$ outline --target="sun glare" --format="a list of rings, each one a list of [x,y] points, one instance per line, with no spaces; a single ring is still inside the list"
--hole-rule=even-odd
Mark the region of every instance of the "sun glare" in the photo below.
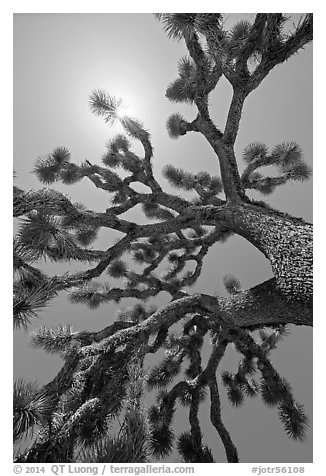
[[[117,109],[115,113],[116,117],[119,119],[123,119],[125,116],[130,115],[130,108],[129,104],[122,103]]]

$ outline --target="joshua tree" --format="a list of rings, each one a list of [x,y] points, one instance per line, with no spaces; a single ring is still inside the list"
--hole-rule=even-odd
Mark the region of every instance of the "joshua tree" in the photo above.
[[[14,216],[20,218],[20,226],[14,240],[14,327],[26,327],[39,310],[61,291],[68,291],[73,302],[84,303],[93,309],[110,301],[120,302],[123,298],[137,298],[140,302],[100,332],[74,332],[67,325],[56,329],[42,328],[32,336],[34,345],[62,356],[65,362],[55,379],[40,389],[19,381],[14,387],[14,427],[17,440],[37,427],[38,432],[27,451],[16,458],[21,462],[82,461],[139,462],[170,454],[175,441],[172,420],[178,404],[189,406],[189,432],[177,436],[176,446],[183,460],[189,462],[214,462],[212,452],[203,444],[198,409],[207,392],[211,422],[223,444],[229,462],[238,462],[238,451],[222,419],[217,372],[227,347],[231,342],[242,356],[237,373],[220,373],[232,405],[240,405],[245,397],[260,396],[267,405],[276,407],[285,430],[291,438],[302,440],[308,422],[301,405],[296,402],[289,386],[270,363],[269,354],[287,330],[287,325],[312,326],[312,225],[250,198],[250,189],[266,195],[288,181],[309,179],[311,172],[303,160],[299,145],[292,142],[277,144],[271,151],[261,142],[249,144],[242,153],[246,168],[240,176],[234,147],[245,101],[275,66],[284,62],[312,40],[312,14],[305,14],[291,33],[284,30],[286,16],[282,14],[256,14],[252,23],[241,21],[229,31],[224,30],[222,14],[156,14],[170,38],[185,41],[189,56],[179,61],[177,79],[168,86],[166,96],[169,100],[194,104],[197,116],[190,123],[179,114],[172,115],[166,123],[171,138],[193,133],[203,135],[215,153],[221,177],[212,176],[206,172],[193,174],[170,165],[165,167],[164,175],[175,188],[193,192],[193,199],[165,192],[153,174],[153,150],[150,135],[139,121],[120,114],[121,101],[101,90],[94,90],[89,99],[91,110],[109,124],[120,123],[126,132],[111,139],[100,165],[87,161],[79,165],[71,161],[70,152],[62,146],[36,162],[34,172],[45,185],[58,181],[71,185],[85,178],[112,197],[112,205],[103,212],[95,212],[49,188],[33,191],[14,189]],[[225,277],[229,298],[191,292],[190,288],[200,276],[206,254],[215,243],[226,240],[233,234],[239,235],[254,245],[270,261],[273,278],[245,291],[234,276]],[[223,131],[210,118],[208,97],[223,75],[230,83],[234,91]],[[33,265],[43,259],[86,263],[87,270],[49,277]],[[119,231],[122,237],[104,250],[90,248],[102,227]],[[120,215],[140,204],[148,220],[144,225],[125,219]],[[171,301],[159,309],[148,308],[142,303],[163,291],[170,295]],[[145,375],[144,358],[164,348],[166,356]],[[147,388],[160,387],[157,403],[146,412],[143,398]],[[117,436],[106,436],[112,422],[120,414],[124,420]],[[143,147],[143,156],[137,155],[130,149],[134,140]],[[209,345],[210,356],[205,367],[201,358],[204,345]],[[147,186],[148,193],[136,191],[133,185],[138,182]],[[277,174],[265,175],[266,166],[270,166]],[[170,266],[163,274],[158,270],[162,265]],[[101,278],[110,275],[109,283]],[[113,279],[120,281],[113,287]]]

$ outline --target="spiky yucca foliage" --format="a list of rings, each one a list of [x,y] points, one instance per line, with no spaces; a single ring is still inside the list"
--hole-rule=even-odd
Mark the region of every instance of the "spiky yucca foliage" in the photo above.
[[[169,37],[177,40],[181,40],[185,36],[191,36],[194,32],[196,13],[174,13],[172,14],[156,14],[158,19],[163,23],[165,31]]]
[[[140,360],[136,357],[128,366],[129,387],[126,397],[126,406],[123,421],[119,430],[115,436],[111,435],[110,432],[98,439],[92,447],[82,452],[79,461],[84,462],[95,462],[100,463],[104,462],[125,463],[142,463],[147,462],[150,455],[150,448],[151,440],[149,424],[143,406],[143,397],[144,375],[141,366]]]
[[[127,268],[125,264],[122,260],[115,260],[110,266],[108,269],[107,273],[114,278],[119,278],[123,277],[126,273],[127,272]]]
[[[122,104],[122,100],[109,95],[105,91],[98,89],[94,90],[90,96],[89,101],[90,106],[94,114],[103,117],[106,123],[112,124],[119,119],[118,112]]]
[[[181,135],[185,135],[186,133],[186,122],[181,114],[177,113],[170,116],[167,122],[167,127],[169,135],[172,139],[176,139],[177,138]]]
[[[265,144],[258,142],[248,144],[243,151],[243,159],[249,164],[242,174],[242,180],[246,187],[255,189],[265,195],[271,194],[277,186],[284,184],[290,181],[304,181],[310,178],[311,174],[311,170],[304,161],[302,152],[299,146],[294,142],[284,142],[275,146],[269,154],[268,149]],[[256,170],[262,167],[274,167],[279,174],[275,176],[265,176]]]
[[[47,352],[56,354],[64,352],[71,343],[72,331],[70,326],[59,325],[56,329],[49,329],[45,327],[40,328],[33,334],[31,339],[31,343],[34,347],[43,349]]]
[[[175,436],[173,430],[167,426],[163,424],[164,425],[156,426],[154,427],[151,433],[151,439],[150,443],[152,454],[153,452],[154,457],[159,458],[168,456],[171,452],[173,448],[174,440]]]
[[[308,425],[308,420],[306,415],[302,406],[296,402],[293,402],[292,405],[287,405],[286,403],[282,403],[279,408],[279,416],[284,426],[285,430],[289,437],[295,440],[303,440],[305,437],[305,432]]]
[[[26,382],[21,379],[14,382],[13,397],[13,403],[14,419],[13,423],[14,429],[14,441],[15,441],[25,436],[26,438],[29,434],[32,436],[36,426],[41,425],[46,425],[49,423],[54,407],[54,402],[53,398],[49,397],[44,394],[40,393],[36,382]]]
[[[266,145],[260,142],[255,142],[249,144],[244,148],[242,156],[244,160],[248,163],[249,163],[256,159],[257,158],[262,157],[260,158],[265,158],[268,152],[268,149]]]
[[[153,367],[149,376],[147,380],[147,384],[149,388],[160,387],[166,387],[180,371],[180,367],[182,360],[180,357],[173,355],[168,355],[162,362],[162,363],[157,366]]]
[[[34,171],[40,181],[46,184],[50,184],[59,179],[61,169],[65,165],[71,165],[67,163],[71,160],[70,153],[67,148],[63,147],[58,147],[50,154],[44,158],[39,158],[35,165]]]
[[[226,275],[223,280],[223,283],[226,289],[229,294],[236,294],[240,292],[241,290],[241,284],[239,280],[239,279],[232,275]]]
[[[181,169],[179,169],[171,165],[166,165],[163,171],[164,176],[166,177],[173,186],[187,190],[192,190],[195,185],[195,178],[192,174],[185,172]]]
[[[13,322],[14,328],[20,328],[27,329],[31,321],[32,320],[37,317],[38,312],[46,307],[48,303],[48,301],[57,295],[57,284],[55,279],[49,281],[45,280],[41,280],[34,285],[30,286],[26,286],[24,282],[17,281],[14,285],[13,308]]]
[[[178,451],[182,456],[184,463],[194,463],[198,462],[203,463],[213,463],[214,461],[212,454],[210,450],[207,446],[197,448],[194,444],[193,438],[189,432],[184,432],[179,436],[177,444]]]
[[[148,132],[144,129],[143,124],[139,121],[135,119],[127,117],[122,118],[122,123],[125,129],[129,136],[135,139],[142,140],[147,140],[149,136]]]
[[[98,308],[102,303],[107,302],[107,294],[110,290],[110,287],[108,283],[102,285],[99,283],[94,281],[87,285],[83,285],[76,290],[70,293],[69,296],[70,301],[74,303],[82,303],[86,304],[89,308],[93,310]]]
[[[56,381],[45,387],[43,394],[19,390],[15,392],[16,409],[17,431],[18,436],[39,423],[39,429],[30,449],[18,456],[17,460],[27,462],[41,459],[46,462],[57,461],[69,441],[70,458],[86,462],[95,461],[128,462],[132,461],[143,462],[149,457],[151,436],[142,400],[143,396],[144,375],[142,369],[142,352],[137,352],[130,358],[130,347],[119,353],[113,361],[109,355],[98,358],[87,357],[76,363],[76,350],[79,345],[88,345],[89,339],[86,333],[74,333],[61,327],[54,331],[43,329],[34,335],[34,344],[50,352],[57,352],[65,358],[65,372],[70,372],[69,385],[58,389]],[[112,424],[118,415],[123,416],[123,424],[116,436],[110,436]]]
[[[42,258],[48,258],[54,261],[64,261],[72,259],[76,260],[82,256],[74,238],[61,227],[60,220],[50,215],[45,214],[41,212],[32,213],[25,219],[21,221],[21,225],[16,236],[18,237],[20,248],[29,250],[30,256],[33,252],[33,258],[36,260]]]

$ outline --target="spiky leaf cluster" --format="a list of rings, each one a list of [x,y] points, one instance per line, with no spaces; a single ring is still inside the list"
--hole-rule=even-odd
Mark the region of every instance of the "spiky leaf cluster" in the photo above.
[[[31,339],[31,343],[34,347],[43,349],[49,353],[59,354],[66,351],[71,342],[72,330],[70,326],[61,325],[54,329],[49,329],[45,327],[40,328],[32,335]]]
[[[278,166],[283,173],[288,174],[291,180],[298,180],[302,181],[308,179],[311,174],[309,167],[304,163],[303,158],[303,154],[301,148],[294,142],[284,142],[275,146],[271,153],[271,160],[274,164]]]
[[[106,418],[103,418],[102,412],[98,412],[98,414],[92,415],[92,418],[89,418],[89,415],[83,419],[75,430],[77,434],[76,440],[76,444],[82,447],[87,448],[92,447],[98,441],[108,432],[110,420]]]
[[[121,122],[126,131],[129,136],[135,139],[142,141],[146,141],[149,137],[149,133],[144,128],[143,124],[139,121],[135,119],[127,117],[124,117]]]
[[[120,159],[118,155],[110,150],[109,150],[103,155],[102,159],[102,163],[108,167],[113,168],[118,167],[120,164]]]
[[[255,389],[254,394],[260,392],[263,402],[268,406],[273,407],[277,407],[280,420],[283,424],[285,430],[289,437],[295,439],[303,439],[307,425],[307,418],[303,411],[303,407],[297,403],[293,397],[291,387],[285,379],[281,378],[270,362],[267,357],[269,352],[276,346],[279,341],[287,332],[286,327],[281,326],[271,333],[269,333],[264,330],[259,330],[259,335],[262,342],[259,346],[247,336],[246,341],[246,347],[239,339],[235,341],[235,348],[246,356],[240,364],[237,374],[233,375],[228,372],[222,373],[222,378],[224,383],[228,389],[228,395],[231,400],[235,398],[234,404],[242,399],[238,396],[238,389],[244,390],[243,386],[246,380],[249,381],[246,375],[252,375],[258,368],[261,373],[261,380],[259,388],[253,380]],[[256,366],[254,365],[255,355],[257,356]],[[232,392],[235,386],[237,392]],[[251,392],[246,394],[251,396]]]
[[[184,57],[179,61],[178,66],[179,77],[171,83],[168,87],[166,91],[166,97],[170,100],[174,102],[180,102],[191,103],[195,100],[196,94],[196,86],[197,80],[196,67],[193,61],[189,57]]]
[[[169,455],[172,451],[175,437],[173,430],[169,427],[163,424],[164,425],[157,426],[152,429],[151,434],[150,445],[150,449],[154,457],[159,458],[165,457]]]
[[[149,439],[147,425],[142,413],[138,410],[134,410],[134,412],[126,414],[122,425],[122,429],[117,436],[112,437],[109,431],[106,433],[105,437],[97,441],[91,448],[83,450],[80,462],[87,463],[109,463],[143,463],[148,460],[149,450]]]
[[[295,401],[290,404],[284,403],[280,404],[278,412],[280,420],[283,424],[285,431],[290,438],[294,440],[304,440],[306,432],[308,425],[308,419],[304,411],[303,406],[299,404]]]
[[[175,113],[170,116],[166,124],[169,136],[173,139],[176,139],[181,136],[186,134],[187,130],[187,123],[182,115],[178,113]]]
[[[240,57],[245,42],[250,35],[252,31],[252,23],[246,20],[241,20],[235,24],[229,33],[224,39],[224,44],[227,48],[228,54],[230,58],[235,58]],[[250,46],[250,55],[247,62],[254,62],[259,60],[261,52],[263,35],[255,35],[255,41]]]
[[[122,260],[118,259],[114,261],[113,261],[108,268],[107,271],[110,276],[117,279],[121,278],[126,275],[127,269],[126,265]]]
[[[15,283],[14,287],[13,310],[13,324],[14,328],[22,328],[26,330],[32,319],[36,318],[39,312],[45,308],[50,300],[57,295],[57,289],[55,280],[43,281],[42,280],[31,287],[24,286],[24,283]]]
[[[236,294],[240,292],[241,290],[241,284],[239,280],[239,279],[232,275],[226,275],[223,279],[223,283],[228,293],[232,295],[232,294]]]
[[[192,190],[196,184],[194,176],[191,174],[175,167],[171,165],[167,165],[163,170],[163,174],[169,181],[171,185],[178,188],[182,188],[186,190]]]
[[[188,389],[184,389],[183,391],[179,393],[178,397],[178,401],[180,402],[182,406],[186,407],[190,407],[190,406],[192,402],[192,392]],[[200,403],[205,401],[207,396],[207,392],[206,388],[203,386],[198,388],[197,393],[198,399]]]
[[[177,444],[177,448],[185,463],[210,463],[214,462],[214,459],[210,449],[206,446],[198,448],[194,443],[191,433],[185,432],[178,436]]]
[[[117,153],[121,151],[125,153],[129,151],[130,145],[130,143],[127,137],[123,134],[117,134],[109,143],[109,147],[108,147],[112,152]]]
[[[110,290],[110,286],[107,282],[103,285],[95,281],[91,282],[93,283],[83,285],[79,288],[69,294],[69,300],[73,303],[79,303],[86,304],[89,308],[93,310],[98,308],[102,303],[108,302],[108,294]]]
[[[196,13],[178,13],[166,14],[162,14],[156,14],[157,18],[163,23],[165,30],[169,38],[180,40],[185,36],[189,37],[194,34],[195,28]]]
[[[51,436],[46,432],[44,426],[39,433],[39,439],[35,440],[30,449],[22,455],[19,461],[49,461],[49,458],[56,458],[55,454],[60,453],[63,458],[62,445],[69,441],[70,449],[83,447],[86,452],[91,453],[104,438],[108,431],[110,421],[120,414],[125,409],[123,429],[116,440],[122,448],[129,449],[129,457],[131,451],[135,451],[135,458],[146,458],[147,452],[146,446],[149,439],[149,432],[145,415],[141,408],[142,389],[140,387],[142,378],[140,374],[130,370],[131,363],[129,361],[131,354],[129,347],[125,351],[117,352],[116,356],[108,355],[99,356],[90,358],[86,357],[76,361],[76,353],[71,353],[66,361],[65,368],[68,373],[75,370],[65,382],[65,387],[47,385],[48,396],[55,395],[55,406],[51,412]]]
[[[16,286],[20,286],[24,288],[32,289],[45,279],[45,275],[38,269],[28,263],[31,258],[33,258],[33,254],[31,255],[26,248],[21,245],[15,237],[13,245],[13,260],[14,282]]]
[[[58,147],[50,154],[49,154],[44,158],[39,158],[35,165],[34,172],[42,183],[49,184],[54,182],[59,179],[61,169],[65,165],[67,165],[70,160],[70,154],[68,150],[64,147]]]
[[[150,423],[154,425],[158,423],[161,419],[160,409],[155,405],[153,405],[149,408],[148,413],[148,418]]]
[[[250,163],[259,158],[266,158],[266,157],[268,153],[268,149],[266,145],[264,143],[260,142],[254,142],[247,145],[246,145],[243,151],[242,157],[245,162]]]
[[[243,158],[248,164],[242,176],[242,182],[245,188],[254,189],[266,195],[270,194],[274,191],[276,187],[291,181],[305,181],[311,177],[311,170],[304,161],[302,151],[296,142],[284,142],[275,146],[269,154],[268,149],[265,144],[258,142],[254,142],[246,146],[243,152]],[[271,166],[275,167],[279,175],[267,176],[256,170],[260,168]]]
[[[138,303],[133,306],[127,309],[120,309],[117,315],[117,319],[120,321],[129,322],[139,323],[143,321],[148,317],[154,312],[154,308],[150,308],[146,309],[144,305],[142,303]]]
[[[14,427],[14,441],[23,437],[23,436],[27,437],[29,433],[32,433],[36,425],[42,425],[48,422],[54,407],[54,402],[53,398],[47,396],[39,390],[36,383],[26,382],[21,379],[16,381],[15,380],[13,392],[13,403],[14,419],[13,423]]]
[[[82,170],[75,164],[67,164],[60,172],[60,173],[59,177],[62,182],[63,183],[67,185],[75,184],[83,178]]]
[[[174,217],[174,214],[168,209],[158,205],[153,199],[146,199],[142,204],[142,209],[146,217],[150,219],[168,220]],[[145,252],[144,255],[148,259],[152,259],[147,256],[149,254]],[[145,259],[146,262],[146,258]]]
[[[41,212],[32,212],[25,219],[21,219],[21,224],[16,236],[19,243],[20,248],[28,250],[30,257],[36,260],[42,258],[48,258],[53,261],[64,261],[81,259],[83,255],[76,242],[73,236],[64,230],[59,219],[49,214]]]
[[[113,124],[119,119],[118,112],[122,104],[122,100],[109,95],[105,91],[98,89],[93,91],[89,98],[89,104],[91,109],[93,113],[103,118],[106,123]]]
[[[75,237],[78,243],[83,246],[87,247],[88,246],[95,241],[97,237],[98,230],[97,228],[87,227],[80,227],[76,232]]]
[[[264,352],[267,356],[271,351],[275,349],[279,343],[284,337],[288,335],[288,328],[286,325],[282,325],[276,327],[271,330],[266,329],[261,329],[257,332],[261,341],[261,348]]]
[[[263,401],[267,406],[276,407],[278,408],[278,412],[279,418],[284,427],[285,431],[290,438],[296,440],[304,440],[305,434],[308,424],[308,419],[304,411],[303,406],[297,403],[294,399],[292,395],[291,387],[285,379],[278,378],[270,379],[267,376],[262,378],[261,385],[261,393]]]
[[[216,33],[216,31],[220,32],[222,25],[223,21],[223,17],[222,14],[218,13],[197,13],[196,15],[195,22],[195,26],[197,31],[201,33],[206,34],[210,31]]]
[[[219,177],[214,177],[210,176],[207,172],[201,172],[194,174],[185,171],[172,165],[168,165],[164,167],[163,172],[164,177],[166,178],[173,187],[180,188],[189,191],[195,189],[200,195],[201,199],[206,197],[207,198],[220,193],[223,189],[222,183]]]
[[[147,380],[147,384],[150,389],[157,387],[166,387],[180,371],[180,367],[182,362],[182,356],[172,354],[167,356],[160,364],[153,367],[149,376]]]
[[[222,380],[227,390],[227,395],[230,402],[233,406],[240,406],[244,401],[245,396],[252,398],[258,395],[259,391],[259,387],[256,382],[252,377],[256,370],[255,364],[253,360],[249,358],[245,358],[239,363],[238,372],[233,374],[225,370],[222,374]]]

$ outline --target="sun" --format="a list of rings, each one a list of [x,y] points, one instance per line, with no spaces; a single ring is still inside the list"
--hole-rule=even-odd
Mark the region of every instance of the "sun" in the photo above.
[[[123,119],[130,114],[130,105],[123,102],[121,102],[121,103],[117,108],[115,112],[115,117],[116,115],[117,119],[121,120]]]

